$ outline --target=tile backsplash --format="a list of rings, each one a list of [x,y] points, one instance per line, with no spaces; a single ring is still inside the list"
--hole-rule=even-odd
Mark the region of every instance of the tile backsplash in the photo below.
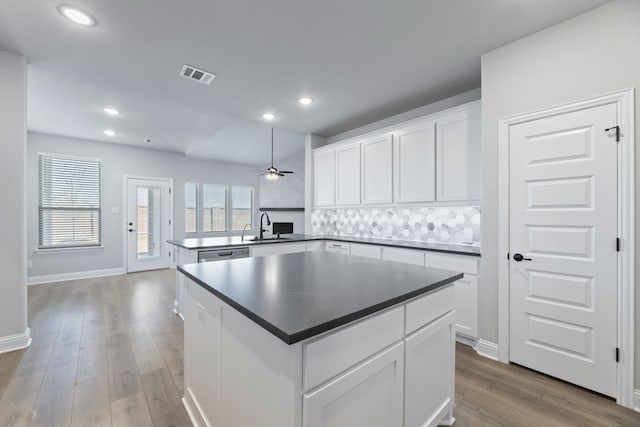
[[[380,238],[436,243],[480,245],[480,232],[481,214],[479,206],[464,206],[448,207],[402,207],[380,208],[346,208],[314,209],[311,213],[311,234],[340,235]]]

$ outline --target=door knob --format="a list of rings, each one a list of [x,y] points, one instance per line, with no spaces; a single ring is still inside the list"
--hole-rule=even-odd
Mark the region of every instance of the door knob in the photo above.
[[[525,258],[522,254],[518,253],[517,253],[513,255],[513,259],[518,262],[525,261],[530,261],[533,259],[529,258]]]
[[[129,232],[132,232],[137,231],[131,228],[128,229]]]

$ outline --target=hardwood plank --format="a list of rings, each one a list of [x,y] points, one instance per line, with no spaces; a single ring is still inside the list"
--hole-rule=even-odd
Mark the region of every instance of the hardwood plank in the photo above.
[[[29,375],[19,376],[14,376],[8,386],[0,401],[0,426],[26,427],[30,425],[33,415],[33,411],[43,379],[46,371],[43,369],[31,371]]]
[[[0,399],[8,386],[11,379],[18,368],[24,355],[26,352],[26,350],[22,350],[3,354],[0,354]]]
[[[153,426],[150,413],[147,404],[144,393],[140,392],[128,397],[112,402],[111,403],[112,426],[117,427],[131,426],[138,427],[149,427]]]
[[[110,401],[115,401],[136,394],[141,390],[139,377],[133,348],[128,334],[124,333],[122,334],[114,335],[107,337],[108,381],[109,385]]]
[[[71,423],[71,427],[111,427],[111,411],[109,397],[109,393],[106,376],[101,375],[88,378],[76,383],[75,387]]]
[[[76,380],[80,381],[97,376],[108,376],[107,365],[107,360],[106,341],[103,326],[94,326],[91,322],[83,327],[81,343],[79,353]]]
[[[173,427],[190,426],[190,421],[180,399],[180,394],[176,388],[171,375],[165,367],[146,374],[142,376],[142,384],[150,411],[154,425],[159,426]]]

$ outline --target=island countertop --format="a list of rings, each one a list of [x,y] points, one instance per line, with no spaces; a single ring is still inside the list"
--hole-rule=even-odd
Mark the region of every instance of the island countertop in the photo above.
[[[461,273],[394,262],[376,260],[359,257],[346,257],[340,254],[321,252],[305,252],[299,253],[222,261],[178,266],[178,270],[207,290],[288,344],[293,344],[440,288],[464,277]]]
[[[463,255],[477,256],[481,255],[480,247],[471,245],[436,243],[398,240],[394,239],[386,239],[339,235],[341,236],[294,234],[280,240],[264,240],[260,241],[242,240],[240,236],[230,236],[176,239],[167,241],[169,243],[182,248],[190,250],[201,250],[217,248],[225,248],[237,246],[250,246],[266,244],[274,244],[309,241],[339,241],[349,243],[369,244],[374,245],[441,252]]]

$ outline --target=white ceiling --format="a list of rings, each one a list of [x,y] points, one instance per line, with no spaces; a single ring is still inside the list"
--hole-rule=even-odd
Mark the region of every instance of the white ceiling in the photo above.
[[[74,137],[158,148],[206,158],[257,165],[268,163],[270,146],[268,126],[260,119],[263,112],[272,111],[278,116],[272,125],[284,131],[276,135],[276,159],[303,149],[303,135],[310,133],[328,136],[480,86],[480,55],[610,0],[266,0],[137,0],[133,1],[63,0],[90,12],[99,24],[91,29],[77,26],[64,19],[50,0],[0,0],[0,49],[21,53],[29,60],[28,119],[30,130]],[[178,77],[184,63],[218,74],[210,87]],[[119,118],[107,117],[101,110],[106,105],[115,105],[123,112]],[[314,104],[304,109],[295,100],[303,95],[314,97]],[[111,139],[103,135],[104,128],[116,129],[117,135]],[[153,138],[154,144],[144,144],[144,138]]]

